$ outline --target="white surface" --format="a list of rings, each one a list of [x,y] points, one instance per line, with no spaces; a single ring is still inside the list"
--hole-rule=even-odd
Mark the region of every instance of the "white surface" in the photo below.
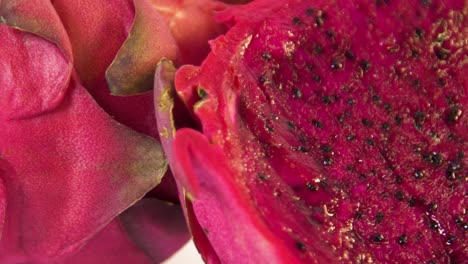
[[[162,264],[204,264],[204,263],[196,248],[191,239],[187,244],[186,244],[177,252],[171,257]]]

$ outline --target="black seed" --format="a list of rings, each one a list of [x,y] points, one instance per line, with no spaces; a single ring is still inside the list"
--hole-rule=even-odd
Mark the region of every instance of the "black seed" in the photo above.
[[[292,93],[293,98],[298,98],[296,99],[302,98],[302,94],[303,95],[301,90],[297,88],[293,88]]]
[[[199,87],[197,90],[198,95],[200,99],[205,99],[208,95],[206,91],[207,90],[202,89],[204,88]]]
[[[376,103],[380,102],[381,99],[380,98],[378,95],[374,95],[372,96],[372,100],[375,104]]]
[[[458,122],[462,114],[463,113],[461,108],[459,106],[455,105],[453,106],[451,106],[449,110],[447,112],[446,122],[450,124],[454,124],[454,123]]]
[[[435,52],[438,59],[441,60],[447,60],[449,58],[450,52],[450,51],[443,48],[437,48]]]
[[[319,188],[311,183],[309,182],[307,183],[306,184],[306,188],[311,191],[318,191]]]
[[[368,138],[365,140],[365,142],[366,144],[372,146],[376,145],[375,144],[375,143],[372,139]]]
[[[301,25],[302,23],[301,19],[297,17],[294,17],[293,19],[293,23],[296,25]]]
[[[319,45],[317,44],[314,48],[314,53],[319,55],[323,54],[323,48]]]
[[[423,159],[427,162],[428,162],[436,166],[440,166],[441,165],[443,161],[443,158],[439,153],[435,152],[431,152],[433,153],[429,153],[423,154]]]
[[[438,207],[437,203],[433,202],[431,202],[428,206],[428,211],[432,212],[436,211]]]
[[[354,99],[350,98],[350,100],[349,98],[347,102],[348,104],[349,105],[354,105],[356,101]]]
[[[262,58],[266,60],[271,60],[271,58],[272,58],[270,53],[266,52],[262,54]]]
[[[355,218],[358,219],[362,219],[362,218],[364,214],[362,211],[357,211],[355,215]]]
[[[398,244],[403,245],[407,243],[407,236],[406,234],[402,234],[399,238],[398,236]]]
[[[429,134],[432,138],[438,140],[436,139],[440,139],[439,138],[438,134],[434,131],[430,131]]]
[[[416,111],[414,115],[414,120],[415,118],[416,122],[421,122],[425,120],[426,118],[426,114],[424,112],[420,111]]]
[[[355,135],[354,134],[350,134],[347,136],[347,140],[351,141],[355,140]]]
[[[452,180],[456,180],[458,177],[458,171],[460,171],[462,166],[461,165],[459,161],[451,161],[448,166],[446,170],[446,175],[447,179]]]
[[[447,95],[446,94],[445,99],[448,104],[453,105],[455,104],[454,99],[452,95]]]
[[[330,145],[326,144],[326,145],[321,146],[321,148],[320,148],[322,152],[327,153],[331,152],[331,150],[332,150]]]
[[[419,122],[415,121],[414,123],[414,127],[419,130],[423,129],[422,128],[422,124]]]
[[[267,81],[267,76],[266,78],[265,74],[263,74],[259,76],[258,81],[263,84]]]
[[[336,35],[334,34],[333,31],[330,30],[326,30],[325,33],[327,37],[332,38]]]
[[[315,74],[312,76],[312,79],[318,83],[321,83],[322,81],[322,79],[319,75]]]
[[[332,159],[329,157],[327,157],[323,159],[323,164],[327,166],[331,165],[332,163]]]
[[[320,186],[324,189],[329,187],[327,186],[329,186],[327,181],[325,180],[322,180],[319,182]]]
[[[397,192],[396,190],[395,196],[397,200],[402,201],[404,200],[404,196],[403,192],[398,190]]]
[[[383,221],[384,215],[382,212],[378,212],[376,215],[376,223],[381,223]]]
[[[341,69],[343,68],[343,64],[337,59],[333,59],[331,63],[331,69],[332,69],[336,70]]]
[[[364,119],[361,120],[363,125],[367,127],[371,127],[372,126],[372,122],[369,120],[364,118]]]
[[[291,121],[287,121],[287,124],[290,129],[296,129],[296,125]]]
[[[323,96],[321,99],[321,101],[325,104],[329,104],[333,102],[333,99],[329,96]]]
[[[431,158],[431,163],[432,163],[437,166],[438,166],[442,165],[443,159],[443,157],[438,153],[432,153]]]
[[[258,173],[257,176],[260,180],[265,181],[269,178],[266,174],[262,173]]]
[[[454,140],[455,138],[455,134],[452,132],[451,131],[448,135],[448,139],[450,140]]]
[[[412,49],[411,52],[411,56],[414,58],[419,58],[419,53],[415,50]],[[414,86],[417,87],[419,86]]]
[[[360,66],[363,71],[366,72],[370,69],[371,65],[370,62],[366,61],[368,60],[363,60],[360,62]]]
[[[379,243],[383,241],[384,240],[384,236],[381,234],[375,234],[377,235],[373,235],[371,238],[371,241],[377,243]]]
[[[310,16],[311,15],[313,15],[314,11],[315,10],[311,8],[307,8],[309,9],[306,9],[305,13]]]
[[[266,124],[264,126],[265,130],[269,133],[274,133],[274,129],[270,126],[272,125]]]
[[[321,26],[323,25],[324,21],[321,17],[316,17],[315,22],[316,26],[320,27]]]
[[[425,175],[425,174],[424,170],[418,169],[416,171],[415,169],[413,176],[417,179],[422,179]]]
[[[299,241],[296,241],[295,245],[298,250],[302,251],[306,251],[306,247],[305,244]]]
[[[318,128],[322,128],[323,127],[323,123],[321,121],[317,120],[313,119],[315,120],[312,120],[312,125],[313,125]]]
[[[385,111],[388,113],[391,109],[391,105],[389,103],[385,103],[384,106]]]
[[[446,241],[446,245],[450,246],[451,245],[456,241],[456,237],[452,235],[449,235]]]
[[[390,124],[386,122],[384,123],[383,123],[381,127],[383,129],[381,130],[388,131],[390,128]]]
[[[457,174],[455,172],[448,169],[446,171],[446,178],[449,180],[456,180],[457,178]]]
[[[429,225],[430,223],[430,226],[431,228],[436,230],[437,229],[439,228],[439,223],[436,221],[432,219],[431,218]]]
[[[465,222],[461,216],[459,216],[455,219],[455,223],[461,227],[465,230],[467,230],[468,228],[468,223]]]
[[[306,144],[307,140],[305,136],[301,134],[302,135],[298,135],[299,142],[303,143],[301,144]]]
[[[423,32],[425,31],[420,28],[416,28],[415,31],[416,36],[420,39],[421,39],[423,38],[425,33]]]
[[[322,80],[320,76],[315,74],[314,74],[312,78],[314,78],[312,79],[318,83],[321,83],[321,79]]]
[[[403,118],[401,116],[397,115],[394,119],[397,125],[401,125],[401,124],[403,120]]]
[[[397,175],[396,178],[396,182],[397,184],[401,184],[403,182],[403,178],[399,175]]]
[[[349,50],[348,49],[345,53],[345,57],[348,59],[353,60],[355,59],[355,55]]]
[[[207,235],[209,234],[209,230],[205,228],[202,228],[203,232]]]
[[[437,80],[437,84],[441,87],[445,86],[446,84],[446,83],[445,79],[442,78],[438,78]]]
[[[408,202],[408,204],[410,207],[414,207],[416,202],[416,199],[413,197],[411,197]]]
[[[304,146],[301,146],[297,147],[297,150],[303,153],[307,153],[308,151],[308,149]]]

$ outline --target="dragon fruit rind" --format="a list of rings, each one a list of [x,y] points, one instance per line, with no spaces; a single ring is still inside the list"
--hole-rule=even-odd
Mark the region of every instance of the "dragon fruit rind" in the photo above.
[[[462,0],[402,1],[351,1],[259,0],[246,5],[233,7],[217,17],[231,26],[227,34],[212,41],[212,51],[201,67],[185,66],[177,72],[175,82],[177,93],[201,122],[202,133],[187,128],[177,131],[174,141],[171,164],[189,196],[197,220],[222,263],[424,263],[466,263],[468,258],[467,231],[468,225],[467,204],[467,101],[468,51],[467,2]]]

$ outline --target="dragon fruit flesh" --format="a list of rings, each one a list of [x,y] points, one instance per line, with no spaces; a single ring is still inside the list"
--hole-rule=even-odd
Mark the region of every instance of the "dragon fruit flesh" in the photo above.
[[[227,263],[431,263],[466,263],[468,256],[467,236],[468,214],[466,157],[468,128],[466,112],[467,102],[468,6],[463,0],[354,1],[258,0],[246,5],[236,6],[219,14],[218,19],[231,26],[228,32],[211,43],[212,51],[200,67],[182,66],[175,75],[176,92],[201,124],[201,132],[186,128],[178,130],[172,143],[172,135],[162,139],[174,173],[187,193],[187,216],[190,226],[198,226],[195,241],[207,261]],[[166,133],[173,120],[161,117],[171,112],[157,112],[159,130]]]

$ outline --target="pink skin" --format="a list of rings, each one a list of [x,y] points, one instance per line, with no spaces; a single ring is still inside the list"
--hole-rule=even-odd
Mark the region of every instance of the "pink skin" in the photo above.
[[[131,96],[115,96],[111,94],[105,76],[106,70],[112,62],[118,51],[125,41],[132,28],[135,12],[133,1],[129,0],[109,1],[93,1],[91,5],[88,1],[77,1],[55,0],[53,4],[68,31],[75,55],[75,67],[83,84],[100,106],[117,121],[137,131],[151,136],[155,138],[159,137],[154,116],[153,97],[152,92]],[[168,172],[162,182],[150,195],[163,199],[177,202],[177,192],[172,175]],[[163,39],[167,36],[159,36]]]
[[[142,93],[153,88],[153,77],[156,64],[159,60],[165,57],[174,61],[178,64],[193,63],[199,63],[205,57],[209,50],[207,41],[215,37],[224,31],[222,24],[214,23],[213,16],[215,11],[223,9],[225,5],[218,2],[209,0],[203,1],[162,1],[134,0],[136,13],[131,32],[129,36],[119,51],[106,73],[106,77],[112,93],[118,95],[129,95]]]
[[[179,207],[171,204],[154,199],[143,199],[131,207],[114,220],[92,239],[88,243],[85,247],[76,254],[70,257],[65,259],[63,263],[70,264],[78,264],[85,263],[89,264],[112,263],[160,263],[170,256],[188,240],[189,235],[186,229],[186,225]]]
[[[53,7],[48,1],[10,1],[4,0],[0,2],[0,15],[5,24],[13,26],[17,28],[37,34],[49,40],[60,48],[63,53],[64,58],[57,58],[57,61],[49,60],[50,64],[61,63],[65,74],[55,71],[51,72],[49,76],[44,76],[38,75],[36,81],[35,85],[28,85],[28,72],[33,70],[27,67],[37,67],[41,65],[17,64],[26,66],[16,68],[13,71],[7,68],[10,64],[15,63],[15,59],[27,60],[28,56],[44,57],[47,54],[37,52],[30,55],[26,54],[21,54],[19,58],[15,58],[14,54],[5,54],[9,50],[1,50],[1,56],[9,60],[4,60],[0,67],[2,74],[0,77],[0,82],[16,82],[15,85],[3,87],[4,91],[0,103],[6,107],[1,114],[1,118],[24,118],[40,114],[53,109],[59,105],[63,99],[67,91],[69,79],[72,71],[73,60],[70,43],[58,16],[53,9]],[[16,85],[24,87],[20,92],[9,89],[17,86]],[[14,39],[8,39],[4,41],[14,41]],[[46,65],[50,68],[54,65]],[[11,45],[14,43],[5,43]]]
[[[133,208],[116,220],[119,214],[142,197],[159,183],[165,170],[164,158],[159,145],[153,138],[138,133],[118,123],[100,108],[80,83],[78,74],[73,73],[73,57],[66,29],[75,32],[70,22],[63,27],[52,5],[46,1],[0,1],[0,14],[6,25],[0,25],[0,71],[0,86],[5,95],[0,102],[3,111],[0,120],[2,128],[0,135],[0,263],[59,263],[66,257],[68,262],[92,237],[95,244],[108,244],[99,252],[89,251],[78,253],[82,258],[95,259],[105,257],[107,250],[129,250],[136,253],[126,258],[133,263],[138,263],[143,257],[149,261],[160,262],[189,238],[179,216],[173,213],[172,224],[152,213],[159,212],[167,216],[166,206],[145,205],[145,210]],[[96,71],[89,75],[82,71],[85,82],[96,87],[108,87],[102,82],[106,65],[112,60],[111,52],[104,48],[103,57],[96,56]],[[141,131],[156,136],[155,128],[151,130],[148,121],[144,119],[131,124]],[[87,52],[95,52],[92,47],[81,49],[80,58],[89,58]],[[151,94],[143,108],[148,113],[153,110]],[[93,238],[102,229],[113,219],[114,223],[104,230],[113,230]],[[163,234],[166,228],[177,230],[175,236]],[[131,229],[122,230],[114,227],[118,221]],[[75,66],[83,69],[88,62],[80,59]],[[131,241],[125,242],[126,234],[133,234]],[[118,47],[119,37],[115,36],[116,42],[108,45]],[[11,29],[8,25],[14,25],[22,30]],[[152,239],[157,239],[161,244],[155,245]],[[147,114],[149,120],[154,120],[153,115]],[[95,10],[104,12],[104,8]],[[79,45],[72,41],[72,46]]]
[[[153,67],[163,57],[178,58],[179,64],[192,63],[199,64],[209,51],[208,40],[223,32],[224,27],[219,24],[212,23],[213,10],[221,9],[226,5],[213,1],[135,1],[135,3],[143,6],[151,4],[151,7],[138,9],[146,12],[139,14],[145,22],[134,26],[135,11],[134,4],[132,0],[106,1],[95,1],[91,4],[87,1],[76,1],[56,0],[52,2],[68,32],[75,56],[75,67],[84,85],[101,107],[119,122],[124,124],[139,132],[158,138],[159,137],[154,116],[153,98],[152,91],[132,96],[117,96],[111,95],[104,74],[131,31],[148,31],[146,37],[155,39],[145,39],[144,43],[151,45],[165,41],[169,43],[177,42],[177,45],[166,45],[163,51],[159,46],[147,47],[139,53],[152,60],[147,62],[147,66],[141,68],[141,62],[137,60],[135,65],[139,65],[138,71],[131,75],[138,79],[141,71],[147,72],[152,76],[154,71]],[[172,176],[169,172],[162,182],[150,195],[176,202],[178,200],[174,181]],[[126,76],[130,75],[128,66],[114,70],[117,76]],[[197,28],[197,35],[187,31],[188,28]],[[130,45],[127,50],[131,52],[135,47]],[[159,28],[158,34],[154,34],[154,28]],[[198,23],[196,27],[192,26],[194,22]]]

